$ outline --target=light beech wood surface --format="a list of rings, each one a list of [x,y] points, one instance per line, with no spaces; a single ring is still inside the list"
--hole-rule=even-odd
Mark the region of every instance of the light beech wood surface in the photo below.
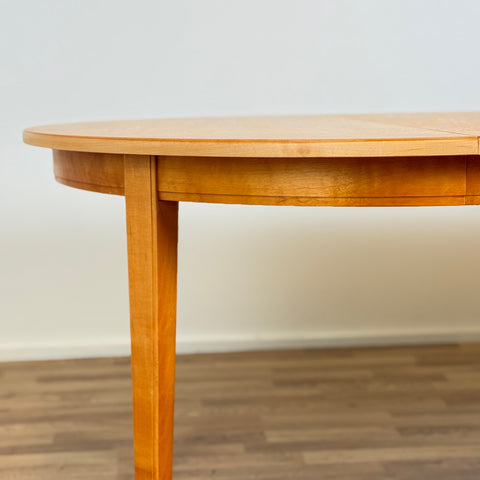
[[[135,480],[172,480],[172,469],[175,351],[178,201],[276,205],[394,206],[411,205],[460,205],[480,203],[479,113],[456,114],[340,115],[323,116],[140,120],[84,123],[30,128],[23,133],[27,143],[53,149],[55,177],[58,181],[71,187],[126,196],[131,322]],[[315,466],[333,463],[329,450],[305,451],[303,457],[306,464]],[[355,453],[343,449],[338,455],[341,463],[356,463],[373,455],[369,448]],[[415,454],[386,450],[380,452],[389,461],[398,461]],[[419,453],[421,459],[437,457],[437,449]],[[480,450],[476,448],[461,450],[477,457]],[[449,455],[450,450],[442,449],[441,456]]]
[[[441,132],[480,136],[480,112],[474,112],[430,113],[418,113],[388,114],[370,114],[372,115],[361,114],[352,116],[359,120],[375,121],[384,124],[389,124],[399,126],[403,126],[432,129]]]
[[[335,158],[249,158],[166,156],[156,157],[156,192],[159,200],[241,204],[331,206],[422,206],[478,204],[480,192],[480,156],[467,156],[383,157]],[[56,179],[61,183],[75,188],[112,194],[124,195],[124,157],[118,154],[54,151],[54,167]]]
[[[135,468],[135,480],[169,480],[172,474],[173,424],[175,361],[177,250],[178,214],[178,203],[156,200],[156,157],[145,156],[139,157],[126,155],[125,160],[125,180],[130,299],[133,401]]]
[[[241,117],[137,120],[64,124],[29,128],[24,131],[25,143],[60,150],[107,153],[196,156],[243,157],[342,157],[450,155],[478,154],[478,138],[480,134],[480,114],[444,114],[377,115],[336,115]]]

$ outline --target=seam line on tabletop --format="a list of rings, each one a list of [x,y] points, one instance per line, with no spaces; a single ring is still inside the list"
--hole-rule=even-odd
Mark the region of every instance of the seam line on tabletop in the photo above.
[[[436,128],[432,128],[420,127],[412,125],[405,123],[398,123],[394,121],[379,121],[367,118],[363,119],[362,117],[362,121],[378,124],[376,125],[392,125],[400,127],[417,128],[421,130],[427,131],[447,133],[454,134],[462,137],[471,138],[477,138],[477,153],[479,153],[478,147],[479,135],[473,134],[463,133],[451,130]],[[446,138],[452,138],[451,136]]]

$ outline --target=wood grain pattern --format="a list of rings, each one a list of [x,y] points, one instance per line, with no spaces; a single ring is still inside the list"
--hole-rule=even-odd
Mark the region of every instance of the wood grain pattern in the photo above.
[[[55,178],[58,182],[71,187],[86,190],[109,194],[124,195],[124,156],[116,154],[86,153],[54,150],[53,153]]]
[[[466,157],[429,157],[420,159],[413,157],[367,158],[315,159],[253,158],[240,159],[222,158],[158,157],[157,182],[160,198],[174,198],[170,194],[177,194],[177,198],[183,200],[182,194],[194,195],[194,199],[215,197],[216,202],[229,203],[252,203],[252,197],[255,203],[288,204],[319,204],[325,197],[332,205],[337,198],[342,205],[346,198],[354,205],[360,197],[359,204],[383,204],[387,198],[436,197],[453,197],[466,195]],[[382,202],[375,202],[374,198],[382,198]]]
[[[126,198],[131,316],[135,480],[171,480],[173,436],[178,201],[200,201],[276,205],[452,205],[480,203],[479,126],[476,115],[437,114],[430,116],[323,116],[153,120],[75,124],[31,128],[24,131],[25,142],[54,149],[54,167],[57,180],[70,186],[107,193],[124,194]],[[424,462],[462,458],[473,461],[480,455],[479,447],[468,443],[454,449],[442,445],[413,450],[399,441],[403,431],[390,428],[376,430],[370,422],[359,432],[342,433],[339,447],[336,431],[329,439],[324,422],[300,441],[292,429],[263,432],[248,450],[249,422],[255,422],[256,402],[273,410],[280,408],[279,399],[308,415],[308,422],[312,422],[312,407],[322,406],[322,414],[333,412],[340,406],[361,409],[369,402],[375,403],[377,413],[385,401],[388,414],[405,407],[406,401],[413,402],[414,410],[428,411],[461,405],[470,398],[462,391],[444,396],[441,383],[435,395],[423,396],[424,380],[413,399],[390,388],[378,395],[378,382],[368,386],[369,390],[348,390],[348,397],[323,389],[325,382],[303,385],[296,375],[289,387],[281,380],[272,400],[266,400],[272,384],[259,382],[252,390],[238,381],[236,369],[226,379],[227,389],[220,398],[212,398],[210,384],[201,403],[186,386],[192,410],[187,421],[192,422],[200,408],[210,409],[209,421],[200,431],[214,430],[215,444],[192,450],[193,460],[177,465],[177,471],[191,479],[192,464],[201,469],[203,477],[222,479],[217,470],[224,471],[224,478],[253,478],[244,465],[270,469],[259,478],[276,478],[290,466],[298,479],[298,468],[304,468],[306,479],[313,473],[310,467],[329,466],[321,475],[338,478],[338,466],[355,464],[354,478],[402,478],[395,465],[409,460]],[[234,442],[227,442],[215,425],[224,427],[220,413],[232,407],[248,416],[232,426]],[[271,447],[287,438],[294,452],[286,457],[270,457]],[[10,473],[18,467],[18,457],[3,456]],[[211,470],[211,459],[204,460],[207,452],[214,452],[215,471]],[[35,467],[42,463],[41,454],[28,459]],[[40,433],[37,441],[49,443],[50,436]],[[90,457],[80,454],[77,461],[88,462]],[[356,358],[356,368],[369,363]],[[308,441],[311,435],[318,442],[314,448]],[[383,464],[375,461],[374,452],[384,459]],[[371,442],[371,438],[380,438],[381,447]],[[391,471],[385,470],[385,464],[393,464]],[[259,370],[258,362],[251,369]],[[325,372],[325,363],[318,371]]]
[[[462,205],[474,202],[476,193],[480,193],[480,156],[456,156],[452,157],[391,157],[349,158],[281,159],[247,158],[243,159],[206,157],[159,157],[157,171],[159,199],[169,201],[184,201],[273,205],[350,206],[385,206]],[[124,177],[123,156],[107,154],[94,154],[79,152],[54,151],[54,163],[57,179],[69,186],[102,192],[122,194],[124,189]]]
[[[133,400],[134,435],[135,445],[135,480],[170,480],[172,464],[175,361],[177,242],[178,220],[178,202],[157,201],[156,188],[156,161],[154,157],[125,155],[125,191],[126,201],[131,327]]]
[[[191,156],[248,157],[357,157],[390,156],[474,155],[479,153],[478,138],[480,131],[472,127],[472,132],[464,133],[445,131],[436,127],[437,118],[450,118],[451,114],[437,114],[431,124],[422,118],[422,127],[396,123],[390,117],[382,121],[382,116],[363,118],[353,115],[199,118],[139,120],[82,123],[34,127],[24,130],[24,141],[30,144],[60,150],[106,153]]]
[[[465,197],[465,205],[479,205],[480,203],[480,195],[475,196],[473,195],[471,196],[469,196]]]
[[[441,132],[480,136],[480,112],[458,112],[440,113],[436,112],[391,114],[360,114],[352,116],[358,120],[377,122],[384,124],[392,124],[390,125],[432,129]]]
[[[473,157],[468,157],[467,162],[467,180],[466,191],[467,195],[480,195],[480,156],[475,156]]]
[[[174,462],[173,476],[174,480],[242,480],[254,478],[264,480],[478,480],[480,472],[480,349],[478,345],[464,345],[280,351],[191,355],[179,355],[177,359]],[[0,478],[20,480],[132,480],[134,476],[130,369],[129,358],[0,363]]]
[[[159,198],[168,201],[179,201],[203,203],[238,204],[248,205],[283,206],[315,206],[354,207],[377,207],[430,206],[456,206],[470,204],[477,201],[480,196],[445,196],[437,197],[433,196],[397,197],[352,197],[348,198],[340,197],[294,197],[251,196],[204,194],[189,194],[181,193],[159,192]]]

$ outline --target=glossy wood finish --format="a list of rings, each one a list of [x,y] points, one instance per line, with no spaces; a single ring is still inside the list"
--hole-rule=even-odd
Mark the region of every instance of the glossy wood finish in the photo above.
[[[157,157],[157,186],[158,198],[162,200],[247,204],[278,205],[345,206],[462,205],[478,203],[480,192],[480,161],[478,156],[467,156],[441,157],[397,157],[288,159],[276,158],[247,158],[243,159],[207,157]],[[124,164],[122,155],[75,152],[54,151],[54,168],[57,181],[72,187],[104,193],[124,194]]]
[[[69,186],[105,193],[126,195],[130,285],[136,480],[171,480],[171,470],[175,359],[175,322],[178,201],[274,205],[392,206],[413,205],[460,205],[480,203],[480,167],[479,158],[480,113],[461,114],[385,115],[325,115],[321,116],[142,120],[86,123],[28,128],[23,135],[27,143],[53,149],[55,174],[58,181]],[[329,451],[306,451],[301,458],[305,465],[329,465],[334,462]],[[338,457],[341,463],[359,463],[358,452],[345,451]],[[402,460],[412,454],[384,450],[386,461]],[[369,459],[373,453],[366,447],[362,455]],[[424,458],[437,454],[423,451]],[[441,455],[448,457],[449,452],[444,449]],[[297,398],[290,399],[297,407]],[[469,453],[480,454],[475,448]]]
[[[289,116],[136,120],[108,122],[96,122],[34,127],[24,130],[24,141],[30,144],[60,150],[106,153],[191,156],[250,157],[355,157],[390,156],[464,155],[479,154],[478,141],[480,129],[466,133],[443,129],[443,123],[453,122],[454,114],[436,114],[431,123],[422,117],[422,127],[398,124],[390,117],[382,122],[382,116],[369,116],[365,118],[353,115]],[[443,118],[442,128],[436,127],[437,117]]]
[[[130,300],[133,395],[135,455],[135,480],[165,480],[171,478],[172,459],[175,362],[176,300],[178,207],[176,202],[158,201],[156,197],[156,157],[125,155],[125,181]]]
[[[436,204],[447,196],[452,204],[462,203],[466,192],[466,157],[426,157],[340,158],[336,159],[324,158],[309,159],[255,158],[250,159],[169,157],[159,157],[157,170],[159,198],[183,201],[196,201],[245,204],[301,205],[331,205],[360,204],[387,205]]]
[[[181,355],[177,357],[174,461],[173,478],[177,480],[247,480],[478,480],[480,468],[480,345],[258,352],[199,355]],[[0,363],[0,478],[7,480],[132,480],[134,475],[130,368],[128,358],[41,362]]]
[[[58,182],[71,187],[85,190],[109,194],[124,195],[124,155],[112,154],[92,153],[61,151],[53,150],[54,168],[54,173],[55,177]]]

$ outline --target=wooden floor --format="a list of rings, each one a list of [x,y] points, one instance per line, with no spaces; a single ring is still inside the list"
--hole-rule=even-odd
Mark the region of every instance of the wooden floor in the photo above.
[[[174,475],[175,480],[303,480],[478,480],[480,476],[480,345],[426,347],[288,351],[178,356],[175,428]],[[133,479],[130,371],[128,358],[0,364],[0,480]]]

